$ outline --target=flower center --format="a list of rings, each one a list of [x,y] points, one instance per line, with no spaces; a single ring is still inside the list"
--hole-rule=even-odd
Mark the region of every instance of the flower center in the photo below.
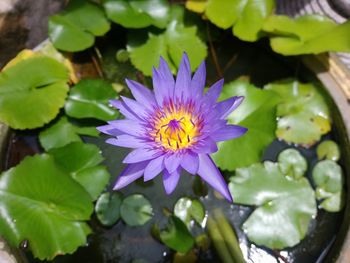
[[[168,114],[159,118],[155,126],[155,132],[153,135],[156,142],[160,143],[162,147],[169,150],[176,151],[182,149],[187,148],[197,141],[195,137],[199,135],[198,125],[196,125],[196,120],[192,119],[192,115],[188,113],[180,113],[176,112],[174,113]]]

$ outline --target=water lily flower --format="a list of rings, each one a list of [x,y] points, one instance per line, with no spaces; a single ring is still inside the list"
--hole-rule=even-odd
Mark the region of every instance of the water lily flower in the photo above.
[[[135,100],[121,96],[121,100],[111,100],[111,104],[124,115],[125,119],[109,121],[107,125],[97,127],[101,132],[113,136],[105,141],[112,145],[134,149],[122,161],[127,165],[118,178],[113,189],[120,189],[143,176],[144,181],[151,180],[162,172],[164,188],[168,195],[173,192],[179,180],[182,169],[193,175],[198,175],[227,199],[233,201],[226,183],[210,156],[210,154],[218,150],[216,142],[233,139],[241,136],[248,130],[244,127],[228,124],[225,118],[242,103],[243,97],[237,96],[217,103],[224,82],[223,79],[216,82],[204,93],[206,74],[205,62],[202,62],[192,78],[189,60],[186,54],[184,54],[175,80],[165,60],[160,57],[159,69],[153,68],[153,92],[144,86],[137,82],[127,79],[126,82]]]

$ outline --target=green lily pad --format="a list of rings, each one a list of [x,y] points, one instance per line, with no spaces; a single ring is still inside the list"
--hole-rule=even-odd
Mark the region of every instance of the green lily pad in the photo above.
[[[311,219],[316,216],[317,211],[314,192],[306,178],[300,178],[297,180],[292,180],[283,175],[279,167],[278,163],[264,162],[264,164],[253,164],[251,167],[236,169],[236,175],[230,178],[229,188],[236,203],[246,205],[258,206],[244,223],[243,228],[250,240],[258,245],[262,245],[274,249],[282,249],[287,247],[291,247],[299,243],[306,235]]]
[[[114,90],[111,84],[103,80],[97,79],[87,79],[81,81],[71,89],[69,94],[68,99],[65,105],[65,111],[68,116],[78,118],[94,118],[106,121],[116,119],[118,115],[118,112],[109,106],[109,100],[117,97],[117,94]]]
[[[96,146],[92,144],[85,144],[82,142],[73,142],[71,143],[59,148],[52,148],[49,152],[54,158],[57,164],[65,171],[71,175],[73,179],[80,183],[91,196],[93,200],[97,199],[97,198],[104,189],[109,181],[110,175],[105,166],[98,165],[104,160],[101,154],[100,149]]]
[[[190,227],[192,219],[193,220],[194,220],[200,225],[202,225],[205,215],[205,210],[203,205],[200,201],[196,199],[192,199],[185,197],[179,199],[176,203],[174,207],[174,215],[183,221],[187,226],[188,227]]]
[[[281,96],[281,103],[277,106],[278,126],[276,132],[277,137],[290,143],[294,143],[309,147],[318,141],[319,141],[322,135],[327,133],[331,130],[329,109],[324,97],[321,95],[316,86],[311,83],[303,84],[293,80],[283,82],[270,84],[264,87],[264,89],[274,91]]]
[[[29,246],[35,257],[42,260],[47,259],[52,259],[57,255],[75,252],[78,247],[86,244],[86,237],[91,231],[89,227],[84,221],[88,220],[93,210],[92,201],[88,193],[67,174],[62,171],[56,164],[51,156],[44,154],[27,157],[17,166],[3,173],[0,177],[0,194],[2,205],[0,212],[0,222],[1,234],[14,246],[18,247],[23,240],[28,240]]]
[[[160,238],[163,243],[170,248],[176,251],[181,253],[185,253],[189,251],[193,246],[195,242],[194,238],[192,236],[184,223],[180,219],[175,216],[171,216],[170,218],[169,216],[169,221],[167,226],[165,230],[160,231]]]
[[[49,37],[55,47],[61,50],[73,52],[80,51],[89,48],[94,44],[95,36],[102,36],[110,29],[110,25],[103,12],[97,5],[89,1],[83,0],[71,0],[63,13],[49,17]]]
[[[334,141],[330,140],[327,140],[322,142],[317,146],[316,153],[317,151],[317,156],[319,160],[326,159],[334,161],[338,161],[340,157],[340,151],[339,147]]]
[[[153,214],[153,209],[150,202],[142,195],[140,194],[134,194],[125,198],[122,203],[120,209],[121,216],[123,220],[127,225],[132,226],[139,226],[143,225],[149,221],[152,218]]]
[[[128,0],[103,0],[103,5],[107,14],[108,18],[114,22],[120,24],[125,27],[130,28],[143,28],[152,25],[156,26],[160,28],[164,28],[168,21],[169,5],[168,1],[164,0],[150,0],[146,1]]]
[[[202,2],[198,9],[197,5],[195,10],[204,11],[206,16],[212,23],[221,28],[226,29],[232,27],[233,34],[239,38],[246,41],[255,41],[263,35],[262,32],[263,25],[268,16],[269,16],[274,12],[275,6],[275,1],[271,0],[256,1],[252,0],[208,0],[205,6]]]
[[[95,127],[82,127],[76,126],[69,122],[66,117],[61,117],[58,121],[51,125],[46,129],[39,133],[39,140],[42,147],[47,151],[53,148],[58,148],[66,145],[72,142],[80,142],[82,141],[79,135],[98,136],[99,132],[97,131]]]
[[[36,55],[23,60],[18,61],[15,65],[8,67],[0,73],[0,120],[9,126],[15,129],[31,129],[40,127],[54,119],[59,112],[59,110],[64,104],[68,91],[68,72],[63,64],[59,63],[55,59],[44,56]]]
[[[283,174],[291,177],[295,179],[299,179],[299,178],[303,177],[307,169],[307,163],[306,159],[302,156],[298,150],[294,149],[286,149],[279,154],[278,159],[279,166]]]
[[[119,220],[120,216],[120,208],[122,201],[122,194],[118,192],[113,191],[112,193],[107,192],[102,194],[98,199],[96,203],[95,208],[96,215],[101,224],[105,226],[111,226],[113,225]]]
[[[257,88],[245,81],[238,80],[224,85],[223,90],[221,95],[221,99],[226,99],[235,96],[245,96],[244,100],[240,106],[228,116],[229,123],[236,124],[249,128],[247,132],[244,136],[231,140],[218,143],[219,151],[212,155],[216,164],[223,170],[233,170],[239,167],[244,167],[260,161],[264,150],[275,138],[276,120],[275,111],[275,107],[279,100],[275,93]]]
[[[344,179],[342,170],[340,166],[335,162],[331,160],[323,160],[316,164],[314,168],[312,173],[313,179],[317,187],[316,190],[316,196],[318,200],[322,200],[320,207],[330,212],[337,212],[341,210],[344,206],[343,185]]]
[[[131,61],[136,68],[140,70],[146,75],[150,76],[152,73],[152,66],[158,66],[159,62],[159,57],[162,56],[167,62],[173,72],[179,66],[183,52],[186,52],[189,58],[193,72],[205,58],[207,55],[207,48],[205,44],[197,35],[197,26],[185,26],[183,22],[183,15],[184,11],[183,7],[173,5],[171,9],[172,18],[165,31],[159,34],[155,34],[149,33],[147,40],[142,41],[138,33],[132,34],[128,41],[128,49]]]
[[[271,46],[274,51],[286,55],[313,54],[329,51],[350,52],[350,48],[349,43],[350,37],[348,33],[350,28],[350,20],[344,23],[339,25],[328,17],[319,15],[307,15],[296,18],[292,18],[285,16],[271,16],[265,21],[263,30],[271,34],[270,41]]]

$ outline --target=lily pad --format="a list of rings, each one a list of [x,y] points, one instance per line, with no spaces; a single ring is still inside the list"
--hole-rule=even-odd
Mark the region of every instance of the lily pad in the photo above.
[[[138,33],[132,34],[128,41],[128,49],[131,61],[136,68],[140,70],[146,75],[150,76],[152,73],[152,66],[158,66],[160,55],[167,61],[173,73],[178,66],[179,66],[183,52],[187,52],[193,72],[205,58],[207,55],[207,48],[205,44],[197,35],[197,26],[193,25],[192,26],[184,25],[183,20],[183,15],[184,11],[183,7],[173,5],[171,9],[172,17],[165,31],[159,34],[150,33],[147,39],[142,42]]]
[[[66,145],[72,142],[81,142],[82,140],[79,135],[98,136],[99,132],[97,131],[95,127],[82,127],[76,126],[69,122],[66,117],[61,117],[58,121],[51,125],[46,129],[39,133],[39,140],[42,147],[47,151],[53,148],[58,148]]]
[[[122,201],[122,197],[121,193],[115,191],[111,193],[107,192],[102,194],[98,199],[96,203],[95,208],[96,215],[101,224],[105,226],[111,226],[113,225],[119,220],[120,216],[120,208]]]
[[[102,10],[95,4],[89,1],[83,0],[71,0],[63,13],[49,17],[49,37],[55,47],[61,50],[73,52],[84,50],[92,46],[95,40],[95,36],[103,36],[110,29],[110,25]]]
[[[194,238],[192,236],[186,226],[180,219],[175,216],[171,216],[170,218],[169,216],[169,221],[167,226],[165,230],[160,231],[160,238],[163,243],[167,246],[176,251],[181,253],[185,253],[189,251],[193,246],[195,242]]]
[[[17,166],[3,173],[0,177],[0,194],[2,205],[0,212],[0,222],[1,234],[14,246],[18,247],[23,240],[28,240],[29,246],[35,257],[42,260],[47,259],[52,259],[57,255],[75,252],[78,247],[86,244],[86,237],[91,231],[88,225],[84,221],[88,220],[93,210],[92,201],[88,193],[67,174],[62,171],[56,164],[51,156],[44,154],[27,157]]]
[[[59,110],[64,104],[68,91],[68,72],[63,64],[59,63],[55,59],[44,56],[33,56],[19,61],[13,65],[8,67],[0,73],[0,120],[9,126],[15,129],[31,129],[40,127],[54,119],[59,112]]]
[[[179,199],[176,203],[174,207],[174,215],[181,219],[187,226],[188,227],[190,227],[192,219],[193,220],[194,220],[200,225],[202,225],[205,215],[205,210],[203,205],[199,200],[195,199],[191,199],[187,197],[184,197]]]
[[[260,161],[264,150],[275,138],[276,120],[275,111],[275,107],[279,100],[278,96],[273,92],[259,89],[244,81],[238,80],[224,85],[220,99],[226,99],[235,96],[244,96],[245,98],[240,106],[228,116],[229,123],[240,125],[249,129],[244,136],[231,140],[218,143],[219,150],[212,156],[216,164],[223,170],[233,170],[239,167],[244,167]]]
[[[109,106],[109,100],[117,97],[117,94],[114,90],[111,84],[103,80],[97,79],[87,79],[81,81],[71,89],[69,94],[68,99],[65,105],[65,111],[68,116],[78,118],[94,118],[106,121],[116,119],[118,115],[118,112]]]
[[[291,247],[299,243],[306,235],[311,219],[315,217],[317,212],[315,197],[314,192],[306,178],[300,178],[296,180],[289,179],[280,171],[278,163],[266,162],[263,164],[254,164],[250,167],[237,169],[235,176],[231,177],[229,187],[236,203],[246,205],[258,206],[244,223],[243,228],[250,240],[258,245],[262,245],[274,249],[282,249],[287,247]]]
[[[114,22],[120,24],[125,27],[130,28],[142,28],[153,25],[160,28],[164,28],[168,21],[169,5],[168,1],[164,0],[150,0],[146,1],[130,0],[103,0],[103,5],[107,14],[108,18]]]
[[[316,153],[317,151],[317,156],[319,160],[326,159],[334,161],[338,161],[340,157],[340,151],[339,147],[334,141],[330,140],[327,140],[322,142],[317,146]]]
[[[142,195],[140,194],[134,194],[129,196],[124,199],[120,208],[121,217],[126,224],[130,226],[139,226],[143,225],[149,221],[152,218],[153,214],[153,209],[150,202]]]
[[[232,27],[233,34],[239,38],[246,41],[255,41],[263,35],[262,30],[264,22],[274,11],[275,7],[275,1],[271,0],[256,1],[252,0],[208,0],[205,5],[202,0],[198,3],[194,1],[187,1],[186,7],[197,12],[204,11],[205,15],[212,23],[221,28],[226,29]]]
[[[307,163],[306,159],[302,156],[298,150],[294,149],[286,149],[279,154],[278,159],[280,169],[283,174],[291,177],[295,179],[299,179],[299,178],[303,177],[307,169]]]
[[[264,87],[265,90],[273,90],[281,96],[281,103],[277,106],[278,126],[276,132],[277,137],[286,141],[286,142],[300,144],[306,147],[310,147],[320,139],[322,135],[327,133],[331,130],[329,109],[324,97],[319,92],[317,87],[311,83],[304,84],[293,80],[289,80],[283,82],[270,84]]]
[[[316,190],[316,196],[318,200],[322,200],[320,207],[330,212],[337,212],[341,210],[344,206],[343,185],[344,180],[343,175],[342,169],[338,164],[331,160],[324,160],[317,163],[312,172],[313,179],[317,187]]]
[[[93,200],[97,199],[97,198],[104,189],[109,181],[110,175],[105,166],[98,165],[104,160],[98,147],[92,144],[85,144],[82,142],[73,142],[62,147],[58,148],[51,149],[49,152],[54,158],[57,164],[65,171],[73,177],[77,182],[81,184],[90,195]]]
[[[321,53],[327,51],[331,51],[350,52],[350,48],[349,43],[350,37],[348,33],[350,28],[350,20],[344,23],[339,25],[328,17],[319,15],[307,15],[296,18],[292,18],[285,16],[271,16],[265,21],[263,30],[271,34],[270,41],[271,46],[274,51],[286,55],[312,54]]]

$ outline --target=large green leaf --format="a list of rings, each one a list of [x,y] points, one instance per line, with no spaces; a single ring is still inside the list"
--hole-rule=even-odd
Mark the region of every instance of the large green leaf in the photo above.
[[[294,80],[281,82],[270,84],[264,87],[264,89],[274,91],[281,96],[281,103],[277,106],[278,126],[276,132],[277,137],[291,143],[302,144],[300,145],[308,146],[312,145],[321,139],[321,135],[328,133],[331,129],[330,120],[330,116],[328,107],[324,97],[320,93],[317,87],[311,83],[305,84],[300,83]]]
[[[170,216],[168,224],[166,228],[160,232],[160,238],[163,243],[169,247],[181,253],[185,253],[187,252],[193,247],[194,243],[194,239],[190,233],[186,226],[180,219],[175,216]]]
[[[276,52],[286,55],[293,55],[314,53],[312,54],[321,53],[327,51],[333,51],[350,52],[350,36],[348,33],[350,29],[350,20],[340,25],[338,25],[333,21],[327,17],[318,15],[306,15],[294,19],[286,16],[270,16],[264,24],[264,30],[272,34],[270,38],[271,47]]]
[[[47,151],[53,148],[58,148],[66,145],[72,142],[78,142],[82,141],[79,135],[98,136],[99,133],[95,127],[82,127],[76,126],[69,122],[67,118],[64,116],[58,120],[40,133],[39,136],[39,140],[42,147]]]
[[[83,0],[71,0],[63,13],[49,17],[49,36],[55,47],[61,50],[73,52],[83,50],[93,45],[96,36],[102,36],[110,29],[110,25],[103,12],[98,6],[89,1]]]
[[[0,178],[0,196],[2,205],[0,211],[0,233],[14,246],[18,246],[23,240],[28,240],[30,248],[34,255],[40,259],[52,259],[57,255],[75,252],[78,246],[86,244],[86,237],[91,231],[89,227],[84,221],[89,219],[93,209],[91,198],[80,185],[73,180],[69,175],[64,173],[56,164],[51,156],[44,154],[25,158],[19,165],[3,173]]]
[[[172,20],[168,25],[165,31],[159,34],[149,34],[147,39],[135,46],[132,42],[141,42],[134,39],[139,38],[138,34],[133,34],[133,38],[130,38],[128,44],[128,50],[130,53],[130,57],[132,64],[146,75],[152,75],[152,66],[158,66],[160,55],[166,60],[173,72],[179,65],[184,51],[188,54],[191,65],[193,71],[197,68],[200,62],[204,60],[207,54],[207,48],[205,44],[197,35],[197,26],[185,26],[183,22],[183,8],[179,6],[172,6]]]
[[[112,87],[111,84],[103,80],[97,79],[87,79],[81,81],[71,89],[69,94],[68,99],[65,105],[65,111],[68,116],[78,118],[94,118],[106,121],[114,119],[118,116],[118,112],[109,106],[109,100],[115,98],[117,94]]]
[[[263,151],[275,138],[274,134],[276,126],[275,107],[279,99],[273,92],[259,89],[244,81],[238,80],[225,85],[220,99],[226,99],[233,96],[245,96],[244,100],[240,106],[228,116],[229,123],[236,124],[246,127],[248,130],[246,134],[240,138],[218,143],[219,151],[213,155],[216,164],[223,170],[233,170],[239,167],[244,167],[260,161]]]
[[[247,168],[236,169],[236,176],[231,177],[231,181],[229,187],[235,202],[241,204],[258,206],[244,223],[243,228],[250,240],[258,245],[262,245],[274,249],[282,249],[287,247],[291,247],[299,243],[305,236],[311,219],[316,216],[317,210],[314,192],[306,178],[301,178],[297,180],[292,180],[283,175],[280,169],[278,163],[266,162],[263,164],[254,164]]]
[[[273,13],[275,6],[275,0],[264,0],[260,1],[252,0],[208,0],[205,9],[205,14],[211,22],[220,27],[226,29],[232,27],[234,35],[243,40],[248,41],[255,41],[262,35],[261,30],[267,17]]]
[[[324,160],[317,163],[314,168],[312,172],[312,176],[315,183],[317,187],[316,190],[316,195],[317,199],[322,201],[320,206],[327,211],[332,212],[338,212],[343,208],[344,204],[344,196],[343,189],[344,179],[342,170],[340,166],[335,162],[331,160]]]
[[[6,68],[0,75],[0,120],[15,129],[30,129],[40,127],[54,119],[63,105],[68,91],[68,73],[64,65],[51,58],[44,56],[38,55],[19,61],[15,64]]]
[[[57,164],[65,171],[71,175],[73,179],[80,183],[91,196],[93,200],[97,199],[97,198],[104,189],[109,181],[110,175],[107,170],[106,167],[99,165],[104,159],[101,154],[100,149],[96,146],[92,144],[85,144],[81,142],[73,142],[60,148],[55,148],[50,150],[49,152],[54,158]]]
[[[143,28],[152,25],[162,28],[166,26],[168,20],[169,6],[168,1],[164,0],[150,0],[146,1],[132,0],[103,0],[103,4],[107,14],[108,18],[109,18],[116,23],[120,24],[125,27],[130,28]]]

